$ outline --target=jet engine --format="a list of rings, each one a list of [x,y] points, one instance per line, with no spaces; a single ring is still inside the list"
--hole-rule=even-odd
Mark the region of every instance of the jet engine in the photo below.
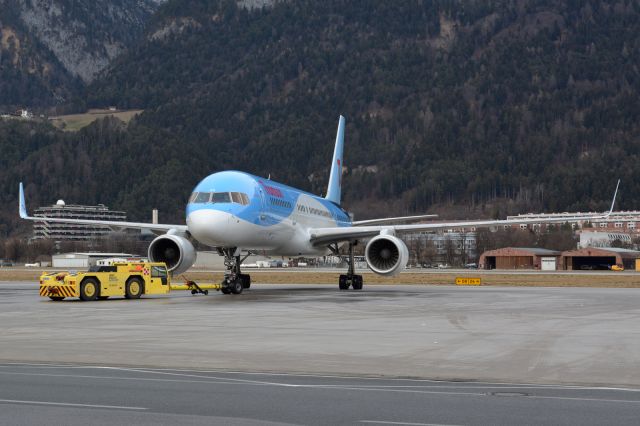
[[[196,251],[191,242],[186,238],[173,234],[165,234],[154,239],[149,246],[148,253],[149,260],[153,262],[163,262],[167,265],[168,271],[176,275],[184,272],[194,264],[197,256]]]
[[[409,253],[406,244],[400,239],[391,235],[378,235],[369,241],[365,249],[365,258],[367,263],[371,270],[378,274],[388,276],[393,276],[398,274],[404,270],[409,258]]]

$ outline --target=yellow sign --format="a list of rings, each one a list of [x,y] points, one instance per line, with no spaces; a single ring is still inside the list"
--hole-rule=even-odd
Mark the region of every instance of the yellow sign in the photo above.
[[[473,285],[477,286],[481,285],[481,280],[482,279],[478,278],[457,277],[455,281],[456,285]]]

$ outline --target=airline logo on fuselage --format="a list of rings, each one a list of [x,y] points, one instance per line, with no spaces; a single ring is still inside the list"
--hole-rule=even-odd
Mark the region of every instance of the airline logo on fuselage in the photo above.
[[[259,182],[269,195],[280,198],[284,198],[284,196],[281,190],[277,188],[267,185],[264,182],[260,181]]]

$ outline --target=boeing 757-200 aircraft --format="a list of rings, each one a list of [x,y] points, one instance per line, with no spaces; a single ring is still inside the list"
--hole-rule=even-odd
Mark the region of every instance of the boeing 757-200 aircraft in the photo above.
[[[216,249],[225,259],[226,269],[223,292],[237,294],[250,286],[250,276],[241,272],[241,262],[252,252],[261,251],[269,255],[295,257],[315,257],[338,252],[339,245],[348,245],[348,272],[339,277],[339,288],[361,290],[363,285],[362,276],[354,273],[353,246],[362,240],[366,240],[365,259],[370,269],[377,274],[390,276],[398,274],[405,268],[409,257],[407,245],[398,237],[403,234],[457,227],[481,227],[518,224],[559,222],[602,219],[608,217],[613,209],[617,188],[609,212],[601,215],[588,215],[557,219],[483,220],[437,223],[401,224],[408,221],[422,219],[433,215],[353,221],[341,205],[341,194],[345,119],[340,116],[326,197],[321,197],[263,178],[239,171],[222,171],[208,176],[195,187],[186,208],[186,225],[179,225],[38,217],[28,216],[21,182],[19,190],[19,214],[25,220],[100,225],[116,228],[146,229],[161,234],[151,242],[148,251],[149,260],[165,262],[170,272],[180,274],[192,266],[196,258],[196,252],[191,242],[191,238]]]

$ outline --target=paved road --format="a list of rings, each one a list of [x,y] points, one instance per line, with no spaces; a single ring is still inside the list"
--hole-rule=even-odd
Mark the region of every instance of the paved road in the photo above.
[[[88,303],[75,300],[53,302],[38,296],[36,285],[14,284],[0,285],[0,361],[61,362],[146,367],[239,369],[243,371],[375,375],[445,379],[640,387],[640,289],[534,288],[430,286],[371,286],[360,292],[340,292],[331,285],[258,285],[240,296],[215,294],[194,297],[184,292],[132,301],[112,300]]]
[[[260,374],[233,372],[50,365],[0,364],[0,423],[4,425],[153,425],[176,424],[205,425],[254,425],[287,424],[322,425],[506,425],[637,425],[640,417],[640,390],[564,386],[510,385],[474,382],[443,382],[420,380],[302,375]]]

